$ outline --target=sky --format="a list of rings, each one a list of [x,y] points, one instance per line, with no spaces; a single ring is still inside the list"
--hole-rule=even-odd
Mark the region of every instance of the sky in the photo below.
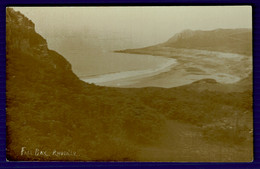
[[[98,38],[127,38],[137,43],[131,47],[140,47],[147,46],[164,42],[171,38],[174,34],[186,29],[199,30],[210,30],[218,28],[252,28],[252,10],[251,6],[189,6],[153,7],[149,7],[16,7],[13,9],[20,11],[28,17],[35,23],[37,32],[47,39],[66,35],[67,36],[92,36]]]

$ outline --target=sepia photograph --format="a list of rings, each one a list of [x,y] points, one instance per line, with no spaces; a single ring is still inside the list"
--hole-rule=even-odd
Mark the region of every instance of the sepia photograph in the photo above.
[[[232,6],[107,6],[41,7],[11,6],[6,8],[6,161],[48,161],[121,162],[250,162],[254,161],[253,150],[253,75],[252,24],[252,7],[248,5]]]

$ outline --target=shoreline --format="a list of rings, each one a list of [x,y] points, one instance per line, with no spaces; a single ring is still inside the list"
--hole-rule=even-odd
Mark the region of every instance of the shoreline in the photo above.
[[[175,51],[167,51],[169,50],[164,48],[151,51],[143,50],[145,51],[139,51],[139,53],[134,52],[128,54],[139,55],[149,55],[153,57],[159,57],[163,59],[167,59],[168,61],[160,65],[153,69],[153,68],[142,70],[136,70],[113,73],[83,78],[80,79],[88,83],[94,83],[101,86],[128,88],[156,87],[160,87],[167,88],[176,87],[189,84],[195,81],[207,78],[214,79],[219,83],[224,84],[230,84],[238,82],[241,79],[246,77],[251,70],[250,58],[242,55],[229,53],[213,52],[206,51],[200,50],[195,50],[183,49]],[[171,63],[173,61],[176,63]],[[238,69],[240,67],[243,69]],[[240,63],[243,61],[243,64]]]
[[[153,69],[154,68],[139,70],[133,70],[120,72],[110,73],[100,75],[83,77],[79,78],[83,81],[89,83],[93,83],[97,85],[104,85],[105,83],[112,82],[125,79],[132,80],[136,80],[153,76],[157,75],[164,72],[170,71],[172,67],[173,67],[178,64],[177,60],[172,58],[167,58],[160,56],[151,56],[154,57],[159,57],[163,59],[168,60],[164,63],[159,65],[155,68]]]

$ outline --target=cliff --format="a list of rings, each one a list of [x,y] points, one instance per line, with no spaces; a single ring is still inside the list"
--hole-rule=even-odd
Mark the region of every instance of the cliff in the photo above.
[[[199,30],[195,31],[189,30],[185,30],[175,35],[166,42],[161,45],[171,47],[178,48],[182,48],[195,49],[215,51],[234,53],[242,54],[247,55],[252,55],[252,30],[250,29],[215,29],[217,30],[205,31],[201,31]]]
[[[245,55],[252,56],[252,29],[244,29],[217,29],[208,31],[196,30],[185,30],[181,32],[176,34],[168,40],[166,42],[156,45],[143,48],[135,49],[129,49],[117,51],[116,52],[134,53],[143,54],[157,54],[159,52],[163,53],[163,55],[168,56],[167,52],[175,51],[179,49],[198,50],[213,51],[218,52],[231,53]]]
[[[69,81],[76,85],[79,78],[72,72],[70,63],[60,55],[56,52],[48,49],[47,43],[45,39],[40,35],[35,32],[35,27],[33,23],[27,18],[23,16],[20,12],[15,12],[12,8],[7,8],[6,21],[6,33],[7,67],[7,73],[11,73],[12,69],[19,70],[22,74],[8,80],[20,80],[24,78],[28,78],[28,80],[46,80],[45,77],[50,78],[46,83],[56,80],[56,82],[65,83],[63,82]],[[56,77],[51,78],[52,75]],[[13,63],[15,64],[8,64]]]

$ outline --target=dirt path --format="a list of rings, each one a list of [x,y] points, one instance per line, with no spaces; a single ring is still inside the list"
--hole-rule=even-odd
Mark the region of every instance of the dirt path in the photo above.
[[[224,161],[228,162],[237,161],[247,161],[247,162],[252,160],[252,150],[249,150],[248,148],[236,146],[229,146],[221,144],[215,144],[207,142],[203,137],[200,128],[195,126],[171,120],[167,120],[165,133],[162,137],[160,142],[156,145],[145,147],[140,148],[140,153],[139,151],[138,158],[142,161],[160,161],[191,162],[209,162]]]

